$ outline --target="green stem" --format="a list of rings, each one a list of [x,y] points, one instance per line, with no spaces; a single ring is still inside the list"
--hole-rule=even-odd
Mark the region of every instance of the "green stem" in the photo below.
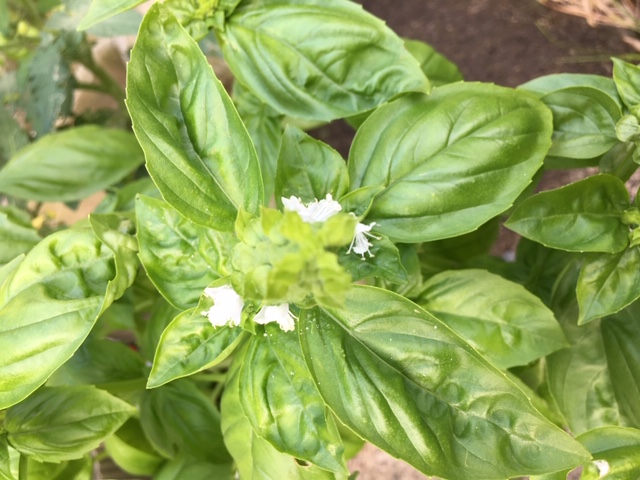
[[[635,150],[638,148],[636,145],[632,145],[629,150],[623,161],[616,165],[614,169],[609,173],[619,178],[624,182],[628,181],[638,168],[638,164],[634,160],[633,158]]]
[[[19,467],[19,475],[18,480],[27,480],[28,478],[28,456],[24,455],[25,454],[20,454]]]
[[[94,62],[93,58],[89,58],[82,62],[84,66],[90,70],[99,80],[104,88],[101,91],[113,97],[118,103],[122,111],[126,112],[125,97],[126,93],[104,69]],[[82,85],[88,85],[87,83]]]

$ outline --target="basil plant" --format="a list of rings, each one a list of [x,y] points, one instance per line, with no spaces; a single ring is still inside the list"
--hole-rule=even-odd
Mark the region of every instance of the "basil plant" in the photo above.
[[[346,463],[367,441],[427,474],[450,480],[495,480],[526,476],[536,480],[579,478],[631,479],[640,476],[640,207],[625,185],[640,163],[640,68],[616,59],[613,77],[559,74],[536,79],[516,89],[463,81],[457,67],[424,43],[400,39],[379,20],[348,0],[168,0],[153,5],[143,19],[128,65],[126,103],[132,129],[121,122],[59,127],[33,138],[8,114],[3,149],[11,158],[0,170],[0,480],[87,479],[109,459],[127,473],[161,479],[272,479],[315,480],[356,478]],[[66,229],[38,221],[32,202],[75,201],[105,188],[107,195],[88,218]],[[347,160],[304,130],[343,117],[357,129]],[[141,2],[93,0],[78,28],[93,28]],[[544,169],[586,168],[598,173],[557,189],[535,193]],[[215,75],[201,49],[208,42],[217,45],[235,79],[231,97]],[[492,256],[501,225],[521,235],[514,258]]]

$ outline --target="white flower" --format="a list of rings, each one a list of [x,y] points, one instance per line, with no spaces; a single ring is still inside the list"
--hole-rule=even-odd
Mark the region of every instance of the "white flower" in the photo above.
[[[215,327],[222,326],[229,324],[232,326],[238,326],[241,322],[241,315],[244,304],[243,300],[229,284],[224,286],[213,288],[206,288],[204,294],[213,300],[214,304],[208,311],[201,312],[203,316],[207,316],[210,322]]]
[[[277,322],[280,327],[283,331],[291,331],[295,330],[295,325],[294,320],[297,318],[290,312],[288,303],[284,303],[276,306],[263,306],[254,319],[255,323],[260,324],[265,324],[273,322]]]
[[[610,467],[609,463],[605,460],[595,460],[591,462],[596,466],[597,470],[598,468],[599,478],[601,478],[605,476],[609,473]]]
[[[381,239],[369,233],[376,224],[375,222],[368,225],[359,222],[356,226],[354,237],[347,252],[347,254],[352,251],[357,254],[362,255],[362,260],[366,259],[364,254],[368,253],[370,257],[375,256],[370,251],[370,247],[373,247],[372,243],[368,241],[367,236],[378,240]]]
[[[338,202],[333,199],[331,194],[327,194],[326,198],[320,201],[316,200],[310,203],[305,206],[299,197],[292,196],[288,199],[283,197],[281,199],[286,210],[296,212],[298,213],[304,222],[311,223],[317,223],[324,222],[334,215],[342,210],[342,206]]]

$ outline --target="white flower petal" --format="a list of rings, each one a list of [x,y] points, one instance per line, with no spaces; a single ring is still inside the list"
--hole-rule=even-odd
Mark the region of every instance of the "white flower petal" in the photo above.
[[[361,223],[357,223],[355,230],[354,237],[347,252],[348,254],[352,251],[357,254],[361,255],[363,260],[365,259],[365,254],[369,254],[370,258],[374,255],[370,252],[370,248],[374,245],[366,238],[368,237],[376,239],[381,239],[368,232],[377,224],[373,222],[368,225]]]
[[[203,311],[201,315],[207,316],[210,322],[214,326],[223,326],[229,324],[233,326],[238,326],[241,322],[241,316],[244,303],[242,299],[229,284],[224,286],[213,288],[206,288],[204,294],[213,300],[214,304],[208,311]]]
[[[295,212],[299,214],[303,221],[310,223],[317,223],[324,222],[343,209],[342,207],[338,202],[333,199],[331,194],[327,194],[326,198],[320,201],[316,200],[310,203],[305,206],[298,197],[292,196],[288,199],[283,197],[281,199],[286,210]]]
[[[280,327],[283,331],[291,331],[295,330],[295,322],[296,317],[290,312],[288,303],[272,306],[263,306],[259,312],[255,316],[254,321],[259,324],[265,324],[273,322],[277,322]]]
[[[610,469],[610,467],[609,463],[605,460],[594,460],[592,463],[595,465],[598,470],[599,476],[601,478],[608,474]]]

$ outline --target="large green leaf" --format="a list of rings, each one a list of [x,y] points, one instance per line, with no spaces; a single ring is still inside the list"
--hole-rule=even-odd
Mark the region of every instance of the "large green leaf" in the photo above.
[[[596,254],[587,258],[583,264],[578,281],[577,290],[577,296],[580,309],[579,324],[583,324],[595,319],[615,313],[627,306],[640,297],[640,246],[634,246],[615,254]]]
[[[187,309],[195,306],[205,287],[226,273],[225,264],[232,247],[237,241],[230,235],[197,225],[181,215],[166,202],[139,195],[136,204],[137,234],[140,245],[140,258],[150,279],[166,299],[179,309]]]
[[[0,207],[0,265],[4,265],[20,254],[27,252],[40,241],[40,237],[31,224],[31,218],[26,212],[14,207]]]
[[[232,231],[238,208],[256,213],[263,200],[263,190],[258,159],[250,138],[222,84],[218,81],[197,44],[162,5],[156,3],[145,16],[128,68],[127,103],[132,118],[134,131],[145,153],[149,173],[167,202],[191,221],[218,230]]]
[[[242,329],[227,326],[214,328],[204,314],[206,307],[195,307],[180,314],[171,322],[163,332],[157,347],[151,372],[149,376],[147,387],[152,388],[158,387],[174,379],[184,377],[213,366],[219,363],[227,357],[247,335]]]
[[[291,196],[299,197],[305,204],[318,199],[324,199],[327,194],[332,194],[335,199],[339,198],[347,191],[349,182],[346,164],[339,153],[329,146],[309,136],[299,129],[289,126],[285,131],[279,153],[275,187],[276,201],[281,206],[281,197],[289,198]]]
[[[105,188],[117,182],[140,166],[145,159],[134,136],[128,132],[96,126],[82,126],[60,132],[47,135],[17,152],[11,160],[0,172],[0,192],[16,197],[44,201],[59,201],[80,200],[97,191]]]
[[[583,448],[534,409],[526,396],[499,371],[441,322],[413,303],[393,293],[371,287],[355,286],[348,293],[344,309],[315,308],[301,312],[299,331],[303,354],[320,392],[339,420],[368,441],[411,464],[425,473],[451,479],[503,479],[507,477],[549,472],[577,465],[589,457]]]
[[[539,298],[529,292],[522,286],[504,279],[497,275],[481,270],[459,270],[443,272],[432,277],[424,283],[423,290],[416,302],[446,324],[497,366],[504,369],[528,363],[564,347],[568,346],[561,329],[553,314],[542,302]]]
[[[107,393],[92,386],[71,386],[69,387],[44,387],[19,404],[7,410],[5,420],[5,426],[11,446],[22,453],[38,461],[58,462],[64,460],[75,459],[96,448],[108,436],[118,429],[135,411],[133,407]]]
[[[600,91],[609,95],[616,103],[622,109],[622,102],[619,96],[613,79],[605,76],[589,74],[563,73],[540,76],[517,87],[540,97],[556,91],[571,87],[589,87]]]
[[[189,380],[180,380],[156,389],[145,391],[140,407],[140,420],[144,431],[151,444],[162,454],[170,458],[174,457],[180,452],[200,460],[223,464],[230,463],[231,459],[224,445],[220,428],[220,415],[213,405],[211,399]]]
[[[619,141],[616,136],[616,124],[622,115],[620,106],[610,95],[595,88],[575,86],[554,91],[541,97],[542,101],[552,110],[554,127],[553,142],[548,154],[555,156],[582,159],[593,158],[606,152]]]
[[[628,227],[622,223],[622,214],[630,205],[629,195],[623,182],[614,176],[602,174],[593,176],[572,184],[553,190],[540,193],[526,200],[519,205],[505,224],[510,229],[530,239],[550,247],[564,250],[580,252],[584,251],[616,253],[622,251],[628,244]]]
[[[0,288],[0,349],[4,352],[0,359],[0,408],[5,408],[18,402],[34,391],[61,365],[72,356],[88,334],[100,314],[132,283],[137,265],[135,257],[135,239],[118,231],[99,231],[100,239],[89,229],[62,230],[51,235],[35,246],[8,276]]]
[[[238,81],[279,112],[295,117],[324,121],[350,116],[373,108],[402,92],[428,90],[429,84],[418,63],[405,49],[402,41],[380,20],[363,10],[361,6],[345,0],[271,0],[243,2],[227,20],[224,31],[218,32],[224,57]]]
[[[281,331],[278,325],[266,325],[264,334],[253,337],[242,360],[239,382],[239,398],[244,411],[256,434],[268,441],[278,450],[333,472],[348,474],[343,457],[344,448],[333,417],[329,414],[305,364],[296,333]]]
[[[623,61],[613,57],[613,78],[618,91],[625,105],[630,109],[637,107],[640,103],[640,67]]]
[[[328,471],[321,469],[314,465],[301,465],[292,456],[280,452],[266,440],[258,436],[247,419],[241,405],[239,389],[239,372],[241,365],[241,361],[235,361],[230,368],[221,403],[222,418],[221,423],[225,445],[233,457],[241,479],[246,480],[346,480],[346,475],[338,476]],[[237,358],[242,359],[244,351]]]
[[[417,94],[409,95],[379,108],[364,123],[356,134],[349,157],[349,170],[352,190],[370,186],[384,186],[375,199],[366,218],[378,224],[376,229],[395,240],[410,243],[441,239],[470,232],[509,207],[529,183],[540,166],[550,144],[551,122],[549,111],[529,94],[492,85],[457,83],[437,88],[431,96]]]

